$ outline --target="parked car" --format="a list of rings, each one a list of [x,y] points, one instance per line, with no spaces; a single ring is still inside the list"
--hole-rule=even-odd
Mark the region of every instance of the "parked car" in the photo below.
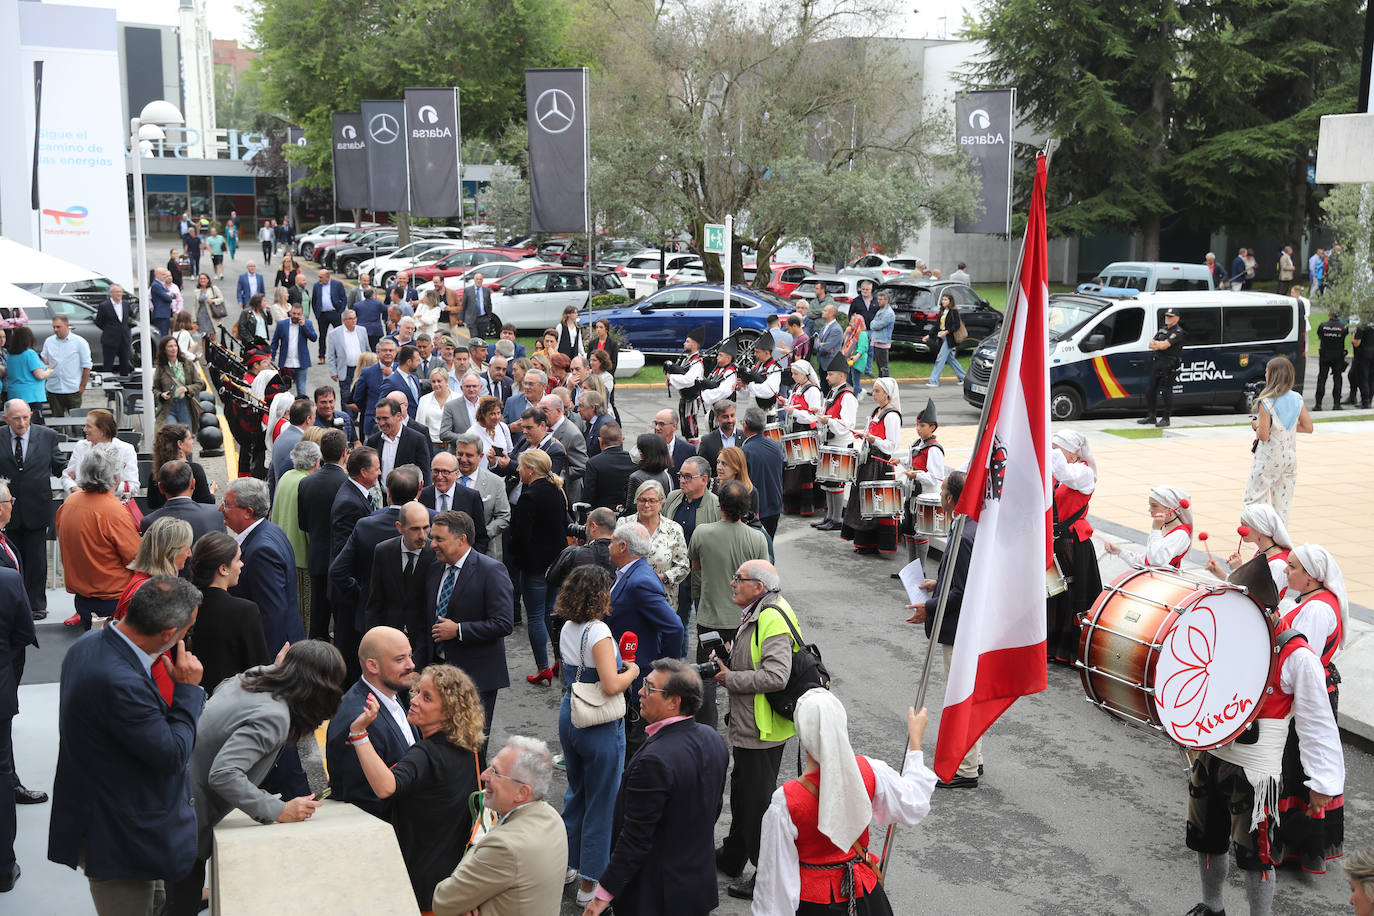
[[[689,265],[673,271],[667,276],[666,285],[672,285],[686,283],[702,283],[707,282],[707,276],[702,266]]]
[[[813,272],[811,265],[795,264],[774,264],[771,269],[771,276],[764,288],[784,298],[788,298],[796,288],[802,279]]]
[[[389,233],[355,245],[341,244],[330,248],[323,254],[322,265],[351,278],[357,278],[359,265],[364,261],[388,257],[420,241],[454,241],[445,229],[424,228],[411,230],[412,241],[405,246],[400,245],[399,234]],[[451,230],[455,235],[457,230]]]
[[[28,319],[28,326],[34,333],[37,347],[41,351],[44,341],[53,335],[52,318],[57,315],[63,315],[68,319],[72,331],[87,342],[91,349],[93,360],[98,368],[102,357],[101,329],[94,324],[94,317],[97,306],[66,297],[40,294],[45,303],[39,305],[27,304],[23,307]],[[141,365],[141,330],[137,326],[132,331],[133,341],[131,359],[134,366]],[[154,330],[154,341],[158,338]],[[126,294],[125,301],[130,301]]]
[[[592,295],[623,294],[624,286],[616,272],[593,271],[591,275],[592,285],[590,295],[588,289],[588,275],[585,269],[553,267],[539,267],[511,273],[491,286],[492,311],[501,322],[513,324],[519,329],[541,331],[557,324],[566,305],[574,305],[580,310],[587,310]]]
[[[356,225],[352,221],[324,224],[297,236],[293,243],[296,253],[302,257],[308,259],[312,258],[316,245],[322,241],[341,239],[360,229],[376,228],[378,224],[374,222],[364,222]]]
[[[888,292],[896,315],[892,343],[912,347],[922,352],[934,353],[939,351],[938,324],[939,301],[946,292],[950,294],[968,331],[968,337],[958,349],[971,350],[1000,327],[1004,316],[966,284],[922,279],[897,279],[878,285],[877,290]]]
[[[466,249],[454,252],[432,264],[418,266],[411,272],[414,284],[432,281],[437,276],[451,277],[462,275],[475,265],[495,261],[516,261],[526,258],[529,254],[527,250],[522,248],[506,248],[485,247]]]
[[[847,314],[851,302],[859,296],[859,284],[868,278],[852,274],[818,274],[813,273],[805,275],[791,293],[790,299],[804,299],[811,303],[815,301],[815,284],[819,282],[824,283],[830,296],[839,306],[839,314]]]
[[[363,273],[368,273],[378,285],[389,286],[401,270],[409,271],[420,265],[434,263],[451,253],[467,248],[469,244],[461,240],[443,239],[419,239],[387,255],[380,255],[375,259],[368,259],[360,262],[349,276],[354,278]]]
[[[699,256],[691,252],[665,252],[661,259],[659,249],[644,249],[628,260],[618,271],[626,288],[630,290],[633,297],[648,295],[658,289],[658,281],[660,277],[687,266],[702,267]]]
[[[343,237],[327,238],[321,239],[314,244],[308,257],[317,263],[323,265],[328,252],[332,249],[341,245],[356,245],[369,244],[373,239],[395,235],[397,230],[393,227],[378,226],[356,230]]]
[[[579,316],[579,323],[585,326],[596,320],[607,319],[616,333],[633,347],[648,354],[676,355],[682,352],[682,344],[688,333],[698,327],[705,327],[707,344],[718,342],[722,338],[723,298],[721,284],[682,284],[668,287],[632,304],[606,309],[596,309]],[[742,328],[765,330],[767,315],[777,314],[780,318],[794,311],[790,302],[769,292],[735,285],[731,294],[730,325],[732,331]]]
[[[1210,269],[1204,264],[1195,264],[1172,262],[1113,262],[1105,267],[1091,282],[1078,285],[1078,292],[1112,294],[1136,292],[1199,291],[1214,289],[1214,279]]]
[[[925,271],[925,263],[918,258],[900,255],[891,257],[875,252],[858,257],[839,272],[843,274],[854,274],[880,282],[905,276],[923,276]]]
[[[481,273],[483,277],[483,287],[489,289],[499,284],[501,279],[513,273],[534,267],[547,266],[533,257],[514,261],[501,261],[483,262],[467,269],[463,273],[442,278],[447,290],[461,291],[465,287],[471,285],[476,274]],[[421,295],[433,288],[438,278],[415,286],[417,293]]]
[[[55,298],[70,299],[90,305],[93,309],[109,297],[109,289],[115,282],[110,279],[102,276],[92,276],[86,279],[66,282],[16,283],[19,287],[42,297],[51,299]],[[130,290],[125,290],[123,299],[137,305],[138,299]]]

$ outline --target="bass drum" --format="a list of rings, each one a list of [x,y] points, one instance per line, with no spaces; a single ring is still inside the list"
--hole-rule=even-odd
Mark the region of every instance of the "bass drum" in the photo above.
[[[1276,661],[1274,633],[1261,605],[1240,588],[1171,569],[1149,568],[1126,572],[1102,592],[1083,623],[1077,663],[1087,698],[1116,719],[1161,733],[1187,750],[1210,750],[1236,739],[1257,715]]]

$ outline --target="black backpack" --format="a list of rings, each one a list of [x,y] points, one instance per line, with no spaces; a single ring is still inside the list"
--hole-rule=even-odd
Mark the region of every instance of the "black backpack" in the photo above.
[[[788,614],[775,605],[768,605],[761,609],[755,626],[754,641],[760,648],[759,631],[763,611],[771,609],[779,614],[789,630],[796,645],[792,655],[789,677],[784,687],[777,691],[763,694],[774,711],[789,720],[793,719],[797,702],[803,694],[814,688],[830,689],[831,678],[822,658],[819,648],[814,644],[804,643]]]

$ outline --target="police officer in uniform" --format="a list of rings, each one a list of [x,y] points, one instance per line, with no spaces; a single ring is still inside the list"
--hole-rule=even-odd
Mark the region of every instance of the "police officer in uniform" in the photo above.
[[[1374,380],[1374,332],[1374,327],[1366,320],[1354,332],[1352,340],[1352,359],[1349,373],[1350,389],[1346,404],[1354,404],[1358,395],[1361,409],[1368,409],[1371,404],[1371,384]]]
[[[1164,324],[1148,344],[1148,348],[1154,352],[1154,359],[1147,385],[1146,398],[1147,416],[1137,421],[1141,425],[1156,425],[1156,408],[1158,396],[1162,389],[1164,405],[1163,414],[1159,416],[1157,425],[1161,427],[1169,426],[1174,400],[1173,384],[1181,364],[1181,354],[1184,341],[1184,330],[1180,324],[1178,311],[1171,308],[1164,312]]]
[[[1328,318],[1318,326],[1317,333],[1319,344],[1319,370],[1314,409],[1321,411],[1329,373],[1332,377],[1333,401],[1333,409],[1341,410],[1342,375],[1346,367],[1346,354],[1345,347],[1348,329],[1333,310],[1328,314]]]

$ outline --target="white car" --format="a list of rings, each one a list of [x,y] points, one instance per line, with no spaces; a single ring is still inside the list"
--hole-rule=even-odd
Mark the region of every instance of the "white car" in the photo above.
[[[706,282],[707,278],[703,266],[689,265],[680,268],[670,273],[666,281],[667,285],[683,283],[699,283]]]
[[[297,254],[309,259],[316,245],[321,241],[330,241],[342,238],[360,228],[377,227],[378,223],[365,221],[357,224],[350,222],[339,222],[321,225],[296,237],[293,243]]]
[[[475,265],[461,274],[444,277],[445,289],[461,292],[465,287],[472,285],[474,274],[482,273],[484,279],[483,286],[489,289],[499,284],[500,280],[507,275],[534,267],[543,267],[548,265],[536,258],[531,257],[515,261],[496,261]],[[415,287],[418,294],[422,296],[435,285],[430,281]]]
[[[417,266],[432,263],[455,251],[471,247],[470,243],[458,240],[429,238],[414,241],[391,254],[361,262],[357,269],[359,274],[370,273],[373,282],[383,287],[390,286],[400,270],[410,270]]]
[[[858,258],[839,272],[843,274],[853,274],[873,279],[878,282],[883,282],[901,277],[912,276],[919,278],[924,276],[926,265],[920,258],[900,253],[891,257],[877,253],[869,253]]]
[[[504,323],[514,324],[517,329],[541,331],[556,326],[566,306],[572,305],[581,310],[587,309],[592,295],[624,294],[624,286],[617,273],[596,271],[592,272],[593,290],[589,295],[587,282],[588,276],[585,269],[546,266],[513,273],[493,287],[492,312]]]
[[[686,267],[702,267],[699,257],[692,252],[667,252],[662,257],[662,264],[658,249],[646,249],[633,256],[623,267],[616,269],[632,298],[640,298],[657,291],[661,267],[669,274]]]

